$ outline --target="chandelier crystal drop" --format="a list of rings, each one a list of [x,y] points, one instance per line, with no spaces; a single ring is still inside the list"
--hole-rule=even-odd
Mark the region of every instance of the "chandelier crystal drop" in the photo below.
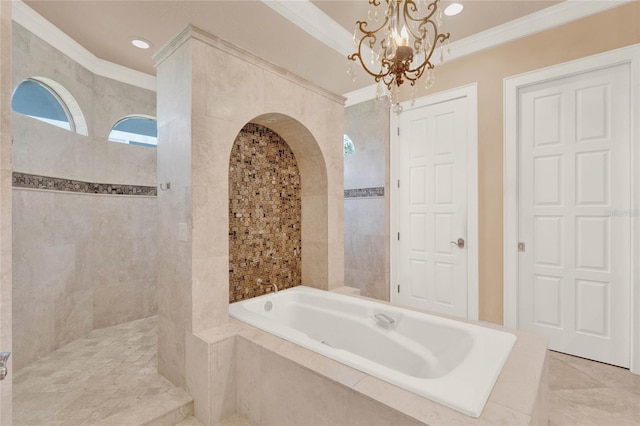
[[[386,85],[386,90],[396,103],[400,86],[407,80],[414,87],[416,81],[425,75],[425,88],[431,87],[434,82],[434,64],[431,59],[438,46],[440,46],[439,59],[441,64],[444,58],[442,45],[449,42],[450,33],[440,33],[438,29],[442,19],[442,10],[438,9],[439,0],[369,0],[368,21],[356,21],[353,38],[357,52],[348,56],[349,62],[348,74],[355,80],[355,71],[352,63],[359,61],[363,69],[379,83],[376,95],[382,98],[382,84]],[[380,14],[377,9],[386,7],[386,12]]]

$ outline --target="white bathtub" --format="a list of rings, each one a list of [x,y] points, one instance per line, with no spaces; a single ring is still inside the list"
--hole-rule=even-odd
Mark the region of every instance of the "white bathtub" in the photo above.
[[[230,316],[299,345],[473,417],[479,417],[498,376],[516,340],[513,334],[388,305],[301,286],[230,304]],[[394,321],[392,325],[384,324],[385,319],[377,320],[375,314],[383,314]]]

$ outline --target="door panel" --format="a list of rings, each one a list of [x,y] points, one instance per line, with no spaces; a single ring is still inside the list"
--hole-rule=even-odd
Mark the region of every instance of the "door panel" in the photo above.
[[[611,214],[616,211],[630,211],[630,201],[629,68],[622,65],[572,76],[526,87],[519,92],[519,241],[526,243],[526,251],[519,256],[519,328],[549,335],[552,349],[625,367],[629,367],[630,227],[630,216]]]
[[[467,126],[466,97],[405,111],[400,117],[400,182],[399,228],[400,232],[399,251],[399,282],[401,290],[398,296],[399,303],[456,316],[467,318],[467,259],[466,248],[460,248],[450,242],[466,237],[466,201],[467,197],[466,180],[466,156]]]

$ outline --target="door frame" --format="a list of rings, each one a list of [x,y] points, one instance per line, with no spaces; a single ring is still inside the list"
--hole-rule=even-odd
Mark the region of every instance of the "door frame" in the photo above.
[[[640,267],[639,262],[633,262],[640,254],[640,147],[636,141],[640,141],[640,122],[638,118],[640,85],[640,43],[630,46],[532,71],[504,79],[504,127],[503,150],[504,157],[503,191],[504,199],[503,222],[504,313],[503,322],[506,327],[518,329],[518,267],[518,201],[518,99],[520,90],[528,86],[619,65],[628,64],[630,71],[630,112],[631,170],[631,212],[631,253],[630,278],[631,282],[630,313],[630,371],[640,375]]]
[[[405,101],[400,104],[406,111],[461,98],[467,98],[467,228],[466,240],[467,256],[467,320],[479,320],[479,293],[478,242],[478,106],[477,83],[467,85],[437,93],[416,99],[412,106],[412,101]],[[397,289],[399,282],[399,245],[397,237],[399,230],[399,204],[398,181],[400,173],[398,162],[400,161],[399,140],[398,130],[400,117],[390,110],[390,159],[389,163],[390,169],[390,285],[389,293],[391,303],[397,304],[399,301]]]

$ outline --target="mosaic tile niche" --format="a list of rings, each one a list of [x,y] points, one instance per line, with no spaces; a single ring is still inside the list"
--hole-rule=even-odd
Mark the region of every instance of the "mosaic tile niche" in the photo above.
[[[301,213],[300,174],[295,157],[289,146],[278,134],[263,126],[249,123],[241,130],[236,139],[231,154],[229,172],[229,299],[230,303],[264,294],[273,290],[271,285],[258,285],[256,280],[261,279],[264,284],[276,284],[279,290],[301,285]]]

